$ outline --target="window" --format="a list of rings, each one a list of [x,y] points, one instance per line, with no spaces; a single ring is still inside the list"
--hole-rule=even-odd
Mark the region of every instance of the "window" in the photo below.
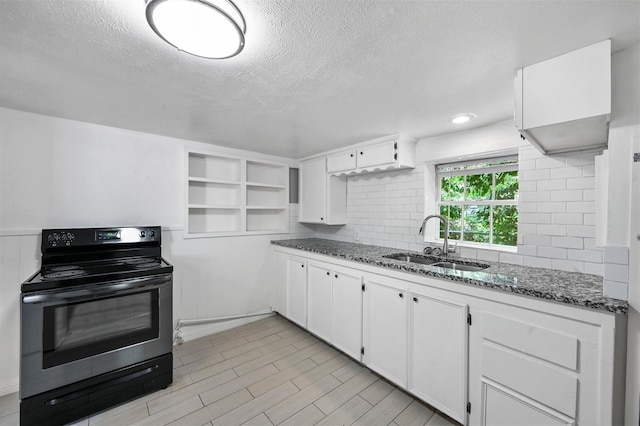
[[[437,208],[440,214],[449,218],[449,239],[486,245],[517,246],[518,205],[518,181],[517,156],[473,161],[471,162],[437,165],[437,173],[439,185]],[[440,224],[439,238],[444,238],[444,226]]]

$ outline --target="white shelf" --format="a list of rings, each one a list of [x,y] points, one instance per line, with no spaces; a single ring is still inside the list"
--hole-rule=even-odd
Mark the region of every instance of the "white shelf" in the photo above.
[[[195,238],[251,234],[287,233],[289,224],[288,203],[288,165],[258,160],[231,157],[221,154],[186,151],[186,188],[185,197],[186,215],[185,238]]]
[[[223,185],[241,185],[241,181],[232,181],[216,179],[203,178],[190,176],[188,178],[189,183],[190,182],[194,182],[211,183]]]

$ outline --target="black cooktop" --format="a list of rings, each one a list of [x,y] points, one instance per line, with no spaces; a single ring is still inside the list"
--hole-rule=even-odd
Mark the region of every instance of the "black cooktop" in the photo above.
[[[41,269],[21,285],[22,292],[29,292],[120,280],[152,275],[172,273],[173,267],[161,257],[161,230],[159,226],[140,227],[80,228],[66,229],[43,229],[41,249],[42,254]]]
[[[119,280],[159,274],[172,273],[174,267],[160,257],[135,257],[114,260],[89,262],[85,263],[43,266],[40,271],[35,274],[22,284],[22,293],[27,292],[75,286],[103,282],[110,282]]]

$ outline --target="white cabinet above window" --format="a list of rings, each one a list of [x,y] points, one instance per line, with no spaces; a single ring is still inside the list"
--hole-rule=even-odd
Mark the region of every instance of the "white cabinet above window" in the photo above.
[[[264,234],[288,232],[288,165],[279,163],[259,160],[252,160],[220,154],[186,151],[186,217],[185,237],[202,237],[253,234]]]
[[[336,175],[351,175],[365,173],[378,172],[415,167],[415,147],[416,141],[409,139],[401,139],[397,134],[356,145],[346,150],[328,153],[327,158],[327,170],[329,174]]]

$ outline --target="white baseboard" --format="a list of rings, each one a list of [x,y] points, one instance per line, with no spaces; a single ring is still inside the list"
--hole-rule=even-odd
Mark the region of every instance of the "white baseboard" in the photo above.
[[[263,319],[276,314],[274,313],[269,313],[264,315],[230,320],[222,322],[218,322],[206,324],[188,325],[183,325],[180,330],[182,335],[183,341],[185,342],[236,327]]]
[[[0,388],[0,396],[2,396],[17,392],[18,392],[19,388],[19,383],[14,383],[16,384],[11,384],[1,387]]]

